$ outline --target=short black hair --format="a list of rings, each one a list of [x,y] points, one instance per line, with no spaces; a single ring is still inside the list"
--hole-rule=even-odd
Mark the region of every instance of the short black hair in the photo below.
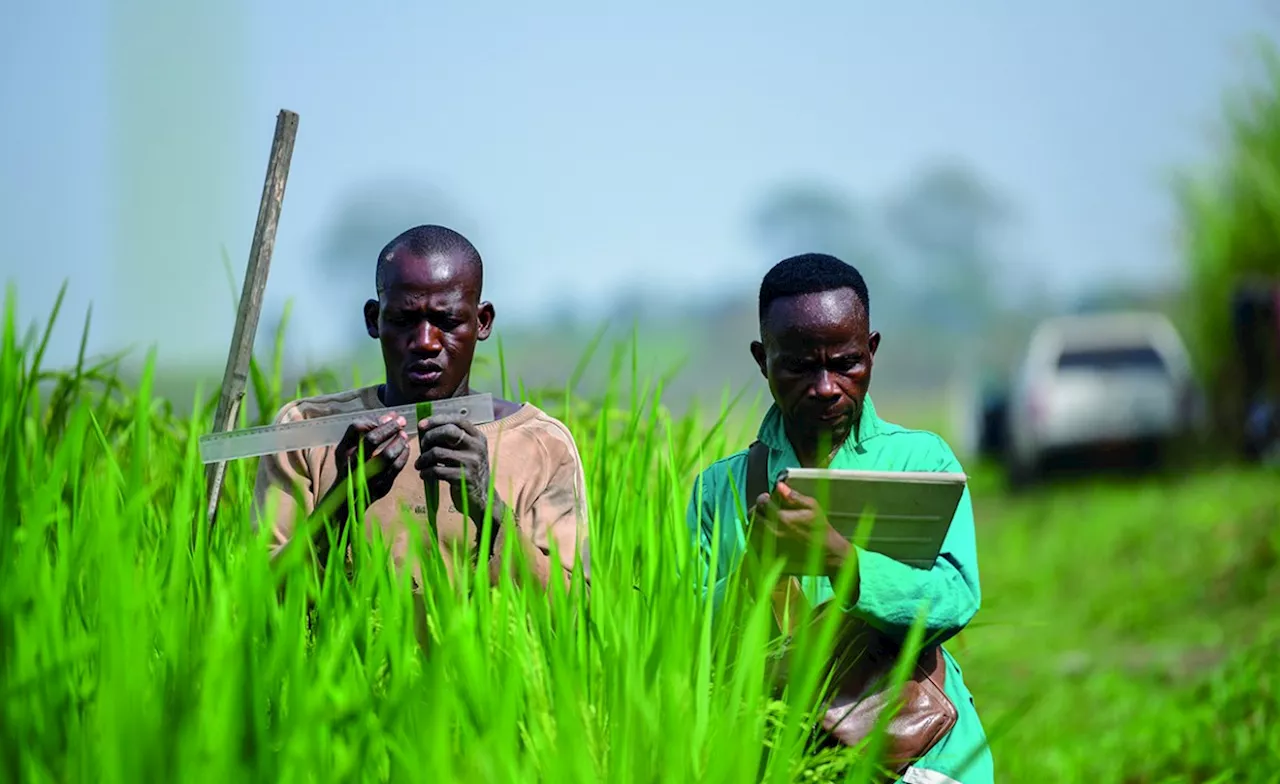
[[[775,264],[763,278],[759,292],[759,321],[763,323],[769,307],[775,300],[786,297],[824,292],[846,288],[852,289],[860,302],[868,320],[870,313],[868,289],[860,272],[851,265],[831,255],[819,253],[806,253],[787,258]]]
[[[394,251],[403,247],[419,257],[434,255],[457,255],[475,267],[481,288],[483,284],[483,263],[479,252],[469,240],[461,234],[449,228],[437,225],[421,225],[406,230],[389,242],[380,252],[377,261],[375,276],[376,291],[379,296],[383,293],[384,287],[385,264]]]

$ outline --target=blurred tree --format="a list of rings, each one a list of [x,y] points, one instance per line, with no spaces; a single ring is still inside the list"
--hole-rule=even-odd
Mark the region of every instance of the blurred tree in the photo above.
[[[1156,310],[1170,315],[1172,295],[1168,292],[1129,286],[1099,286],[1088,290],[1073,299],[1068,309],[1075,313],[1091,313],[1121,310]]]
[[[444,225],[468,235],[471,227],[449,198],[437,189],[414,180],[389,178],[365,183],[350,189],[334,211],[320,245],[320,265],[329,274],[331,284],[342,291],[359,290],[362,300],[372,290],[374,266],[378,253],[387,242],[404,230],[423,223]]]
[[[751,216],[754,237],[766,251],[769,266],[779,260],[799,253],[816,252],[831,254],[855,266],[863,276],[871,292],[873,317],[879,327],[895,328],[908,315],[900,294],[903,278],[884,264],[876,226],[867,219],[866,210],[858,201],[831,184],[810,180],[785,183],[774,188],[761,201]]]
[[[888,202],[885,212],[886,225],[905,253],[906,268],[911,271],[912,310],[940,326],[972,333],[988,326],[1000,307],[996,289],[1002,277],[996,245],[997,234],[1009,223],[1011,208],[974,172],[961,164],[948,162],[931,165],[910,181],[903,191]]]
[[[1204,172],[1189,172],[1176,183],[1187,277],[1186,320],[1184,329],[1208,396],[1214,431],[1228,441],[1240,441],[1250,410],[1268,390],[1255,387],[1256,373],[1272,374],[1270,394],[1280,400],[1280,337],[1257,356],[1248,356],[1233,318],[1233,302],[1252,286],[1280,288],[1280,104],[1280,50],[1264,38],[1258,42],[1256,70],[1226,95],[1220,149],[1213,166]]]
[[[875,259],[858,203],[832,186],[818,182],[793,182],[774,188],[762,201],[751,216],[755,236],[768,251],[771,264],[785,257],[806,252],[830,253],[854,265],[866,276],[875,270]]]
[[[423,224],[445,225],[471,237],[474,228],[448,197],[438,189],[411,178],[385,178],[364,182],[350,189],[340,200],[319,243],[319,267],[326,275],[326,285],[345,311],[358,314],[360,304],[374,293],[374,272],[377,255],[387,242],[406,229]],[[358,331],[353,337],[353,348],[370,351],[367,338]]]

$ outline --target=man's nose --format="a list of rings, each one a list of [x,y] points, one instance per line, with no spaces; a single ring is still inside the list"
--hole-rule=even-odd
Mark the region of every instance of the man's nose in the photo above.
[[[839,387],[836,383],[832,373],[822,369],[818,374],[814,381],[813,387],[813,393],[815,397],[825,399],[838,397],[840,393]]]
[[[434,353],[441,350],[441,341],[442,335],[441,331],[429,322],[423,321],[414,331],[411,348],[415,350]]]

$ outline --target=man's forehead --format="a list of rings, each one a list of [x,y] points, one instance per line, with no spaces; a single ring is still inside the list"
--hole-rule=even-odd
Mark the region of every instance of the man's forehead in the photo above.
[[[465,306],[475,298],[468,294],[466,289],[459,287],[447,287],[427,289],[420,289],[401,286],[388,286],[382,296],[383,302],[388,308],[405,309],[415,309],[426,308],[434,310],[450,310]]]
[[[425,253],[416,253],[412,250],[402,246],[391,251],[384,260],[384,268],[389,278],[394,277],[409,281],[449,282],[455,280],[474,281],[477,271],[475,263],[460,252],[436,251]]]
[[[765,338],[766,350],[776,358],[786,358],[792,360],[831,359],[860,354],[866,351],[867,337],[865,333],[854,334],[821,335],[793,333],[779,336],[770,336]]]
[[[832,337],[840,333],[857,334],[867,334],[868,327],[865,309],[856,293],[849,289],[837,289],[828,291],[801,294],[778,298],[769,306],[763,328],[778,337],[789,336],[804,337],[810,333]]]
[[[440,252],[427,254],[415,254],[403,248],[393,251],[385,260],[383,282],[387,295],[408,296],[439,295],[448,297],[474,294],[479,282],[475,265],[457,253]]]

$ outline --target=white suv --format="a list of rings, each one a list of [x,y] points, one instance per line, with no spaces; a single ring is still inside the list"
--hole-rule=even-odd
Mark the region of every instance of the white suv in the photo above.
[[[1053,458],[1114,447],[1143,449],[1148,456],[1156,456],[1162,447],[1195,425],[1198,417],[1195,387],[1187,351],[1175,328],[1162,314],[1142,312],[1121,312],[1053,318],[1041,323],[1032,334],[1026,354],[1015,377],[1007,408],[1008,461],[1014,480],[1034,479]]]

